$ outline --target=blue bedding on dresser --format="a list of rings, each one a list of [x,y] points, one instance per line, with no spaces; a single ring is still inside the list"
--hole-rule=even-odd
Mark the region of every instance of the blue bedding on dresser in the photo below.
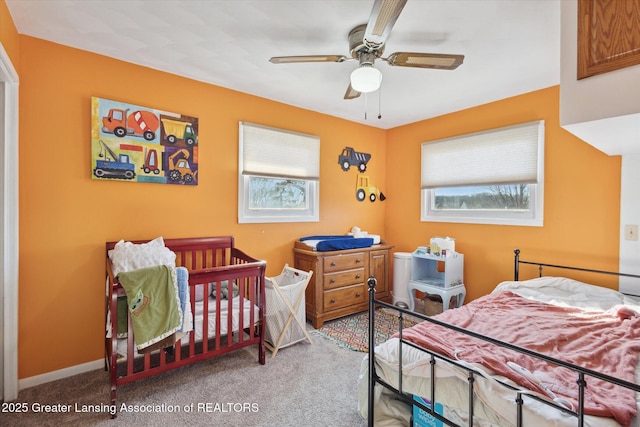
[[[351,249],[369,247],[373,245],[374,239],[369,237],[361,238],[356,238],[352,236],[338,235],[326,235],[324,236],[310,236],[301,238],[300,241],[316,241],[315,247],[317,251],[329,251]]]

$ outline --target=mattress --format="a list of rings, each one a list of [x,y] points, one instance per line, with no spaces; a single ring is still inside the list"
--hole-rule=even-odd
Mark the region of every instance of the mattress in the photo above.
[[[565,306],[607,310],[619,304],[640,313],[640,298],[623,295],[616,291],[587,284],[564,278],[545,277],[528,281],[512,282],[502,282],[493,292],[508,290],[529,299]],[[516,415],[515,393],[498,383],[497,379],[513,384],[508,378],[476,375],[474,386],[476,397],[474,407],[474,425],[485,426],[515,426]],[[444,405],[444,416],[461,425],[467,424],[468,390],[467,371],[447,362],[437,362],[435,371],[436,385],[435,401]],[[430,399],[430,384],[431,368],[430,355],[406,345],[402,348],[403,372],[402,381],[403,391]],[[377,385],[374,392],[376,426],[409,425],[412,408],[395,398],[391,392]],[[524,396],[523,418],[527,425],[562,426],[576,426],[576,418]],[[399,352],[398,339],[394,338],[376,346],[376,372],[380,378],[397,387],[399,382],[398,367]],[[364,359],[361,367],[358,389],[360,415],[366,419],[368,391],[368,354]],[[611,418],[585,416],[585,426],[600,427],[612,427],[621,425]],[[635,382],[640,384],[640,370],[636,365]],[[632,421],[632,426],[640,426],[637,415]],[[640,408],[640,401],[636,393],[636,406]]]
[[[231,321],[231,331],[235,332],[247,328],[251,326],[251,313],[252,307],[254,312],[253,317],[254,323],[258,321],[259,317],[259,308],[252,304],[250,300],[237,296],[232,299],[232,309],[230,314],[229,309],[229,300],[224,299],[220,301],[220,336],[228,335],[229,327],[229,318]],[[204,303],[201,301],[196,303],[194,317],[194,325],[195,337],[197,341],[202,340],[203,332]],[[216,336],[216,299],[210,297],[208,301],[208,336],[212,337]],[[240,324],[240,314],[242,311],[242,327]]]
[[[258,321],[259,317],[259,307],[251,303],[250,300],[236,296],[231,300],[231,313],[229,310],[229,300],[223,298],[220,302],[220,336],[224,336],[228,335],[229,327],[229,319],[231,322],[231,331],[236,332],[251,326],[251,311],[253,308],[253,319],[254,323]],[[194,333],[196,342],[203,340],[203,317],[205,316],[204,307],[204,301],[199,301],[195,303],[195,309],[193,314],[194,320]],[[207,336],[211,338],[216,337],[216,321],[217,317],[216,312],[216,298],[208,297]],[[127,353],[127,338],[117,340],[118,355],[124,357]],[[240,308],[242,304],[242,327],[240,327]],[[140,356],[136,348],[133,356]],[[182,343],[188,342],[188,338],[183,338]]]

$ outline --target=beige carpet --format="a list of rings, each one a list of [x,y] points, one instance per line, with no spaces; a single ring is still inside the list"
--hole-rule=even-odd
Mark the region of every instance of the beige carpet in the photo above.
[[[117,396],[118,417],[112,421],[108,412],[90,413],[76,411],[85,408],[98,409],[109,404],[109,381],[107,372],[99,370],[20,391],[17,403],[26,403],[27,413],[0,413],[1,426],[171,426],[363,426],[367,424],[357,415],[357,379],[364,354],[348,350],[314,334],[312,344],[301,342],[280,350],[274,359],[267,350],[267,365],[257,363],[257,348],[247,349],[120,387]],[[35,411],[69,408],[71,412],[39,412]],[[132,410],[150,410],[150,412],[131,412],[121,411],[123,404]]]

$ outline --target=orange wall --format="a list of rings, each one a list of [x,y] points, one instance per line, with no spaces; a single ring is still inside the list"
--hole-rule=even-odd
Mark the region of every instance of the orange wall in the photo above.
[[[513,279],[513,248],[521,248],[523,259],[556,263],[565,263],[616,271],[618,267],[620,199],[620,156],[609,157],[559,127],[559,87],[556,86],[390,130],[387,137],[387,190],[390,202],[387,206],[386,225],[386,238],[396,245],[396,250],[410,252],[420,245],[427,244],[431,236],[450,236],[456,238],[456,249],[465,255],[465,283],[467,287],[467,301],[490,292],[498,282]],[[422,142],[535,120],[545,120],[545,170],[544,227],[534,227],[420,222],[420,147]],[[531,276],[535,271],[524,268],[523,273]],[[615,283],[604,283],[613,287]]]
[[[292,249],[294,240],[305,235],[346,233],[354,225],[384,235],[385,203],[357,202],[355,195],[356,171],[343,172],[336,161],[345,144],[373,154],[367,173],[384,192],[385,178],[385,131],[183,78],[21,35],[20,140],[20,241],[19,337],[19,377],[23,378],[101,358],[103,350],[105,242],[110,240],[217,235],[235,235],[237,246],[253,256],[267,260],[267,275],[278,275],[285,263],[293,264]],[[90,101],[91,95],[196,116],[199,120],[199,185],[195,187],[92,180],[90,166]],[[237,212],[238,121],[247,121],[321,136],[320,222],[289,224],[237,224]]]
[[[19,71],[19,37],[13,21],[6,4],[4,0],[0,1],[0,42],[9,56],[16,71]]]

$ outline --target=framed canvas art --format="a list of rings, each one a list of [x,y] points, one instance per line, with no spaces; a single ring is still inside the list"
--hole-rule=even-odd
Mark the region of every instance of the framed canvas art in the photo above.
[[[189,185],[198,185],[198,118],[116,101],[92,97],[91,102],[91,175],[93,179]]]

